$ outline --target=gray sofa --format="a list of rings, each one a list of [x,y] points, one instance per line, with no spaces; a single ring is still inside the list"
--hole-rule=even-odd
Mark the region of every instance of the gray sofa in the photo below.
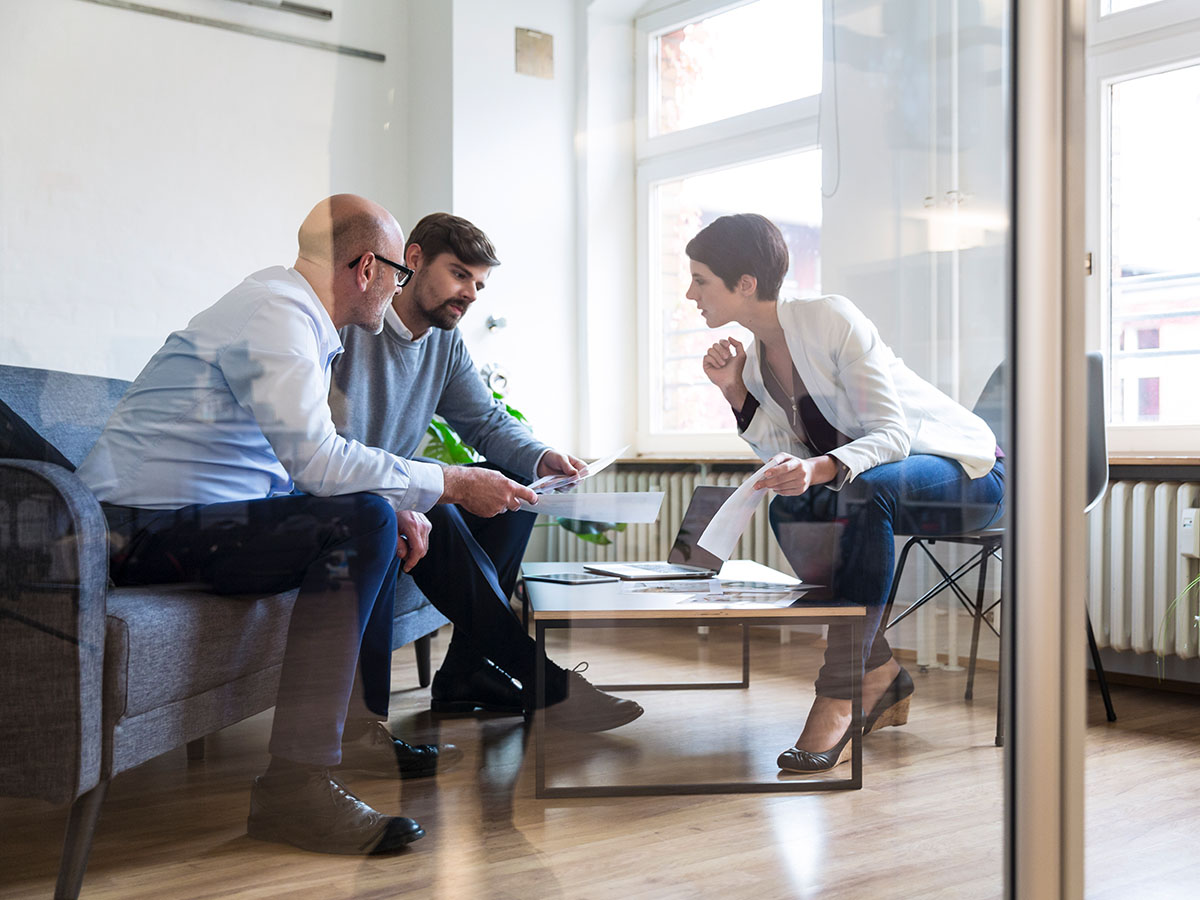
[[[0,459],[0,734],[0,795],[36,798],[71,806],[55,896],[77,898],[101,804],[109,781],[119,773],[185,744],[192,759],[203,755],[203,737],[274,705],[293,592],[261,597],[216,596],[195,585],[115,589],[108,580],[107,528],[98,501],[68,467],[25,459]],[[0,398],[76,466],[86,455],[129,382],[41,369],[0,366]],[[404,575],[396,599],[393,648],[416,641],[420,685],[429,684],[429,634],[447,622]]]

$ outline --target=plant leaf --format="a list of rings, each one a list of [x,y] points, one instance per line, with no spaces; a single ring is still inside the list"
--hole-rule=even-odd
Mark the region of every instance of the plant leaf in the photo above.
[[[462,441],[458,434],[444,421],[436,418],[430,422],[427,431],[431,438],[424,451],[426,456],[446,463],[463,465],[479,461],[480,457],[469,445]]]
[[[571,519],[562,517],[555,517],[555,521],[566,530],[574,534],[582,540],[599,545],[608,545],[612,543],[605,533],[609,531],[622,531],[626,528],[625,523],[613,523]]]

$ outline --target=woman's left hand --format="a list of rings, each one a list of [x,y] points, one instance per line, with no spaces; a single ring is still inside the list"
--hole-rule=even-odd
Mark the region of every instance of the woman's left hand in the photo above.
[[[755,485],[755,489],[770,489],[781,495],[797,496],[806,492],[814,483],[814,461],[779,452],[771,459],[773,465],[763,474]]]
[[[755,485],[755,489],[770,489],[779,494],[796,496],[805,493],[810,487],[831,482],[838,476],[838,463],[829,454],[808,459],[802,459],[786,453],[778,453],[770,460],[774,465],[765,472]]]

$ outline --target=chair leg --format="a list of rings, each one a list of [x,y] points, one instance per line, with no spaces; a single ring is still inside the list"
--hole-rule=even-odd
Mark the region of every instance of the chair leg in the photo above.
[[[70,809],[61,862],[55,892],[55,900],[77,900],[86,869],[100,810],[109,782],[101,781],[98,785],[75,800]]]
[[[973,700],[973,684],[975,675],[980,631],[983,615],[984,595],[986,584],[988,562],[991,552],[986,547],[980,561],[977,589],[976,601],[973,612],[973,627],[968,672],[965,694],[965,700]]]
[[[1003,702],[1005,681],[1004,652],[1004,642],[1003,631],[1007,617],[1002,615],[998,655],[998,679],[996,725],[995,746],[1000,747],[1004,746],[1003,711]]]
[[[1115,722],[1117,718],[1111,699],[1106,677],[1099,653],[1090,619],[1090,611],[1085,611],[1087,634],[1093,667],[1096,673],[1106,710],[1106,714],[1108,722]]]
[[[187,757],[189,761],[200,761],[204,759],[205,755],[205,738],[201,737],[187,743]]]
[[[413,643],[417,665],[419,686],[426,687],[430,685],[431,681],[431,635],[428,634],[416,639]]]
[[[919,541],[919,537],[913,537],[908,540],[903,547],[898,561],[894,570],[892,582],[882,618],[885,630],[895,623],[890,620],[891,612],[905,566],[908,555],[913,545]]]

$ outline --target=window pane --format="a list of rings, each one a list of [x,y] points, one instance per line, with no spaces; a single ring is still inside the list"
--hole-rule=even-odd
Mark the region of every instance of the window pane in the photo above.
[[[757,0],[751,3],[689,24],[657,38],[658,78],[658,110],[654,120],[657,133],[668,133],[820,93],[822,62],[821,0]]]
[[[1102,0],[1101,7],[1101,15],[1116,13],[1148,5],[1159,1],[1157,0]]]
[[[1121,82],[1111,88],[1111,224],[1110,249],[1112,421],[1116,424],[1200,424],[1200,393],[1194,386],[1200,363],[1200,172],[1195,163],[1200,153],[1200,66],[1189,67]]]
[[[821,212],[820,178],[821,158],[817,149],[661,183],[654,188],[653,199],[658,217],[658,238],[650,258],[658,264],[651,284],[658,283],[651,300],[658,306],[661,340],[655,354],[660,375],[660,403],[652,411],[653,431],[697,433],[728,432],[734,419],[721,394],[704,376],[700,362],[707,348],[718,339],[732,335],[745,343],[750,333],[735,325],[709,330],[693,302],[684,298],[690,281],[689,262],[683,249],[694,234],[721,215],[757,211],[778,224],[789,246],[790,267],[780,293],[785,297],[820,289],[819,251]]]

